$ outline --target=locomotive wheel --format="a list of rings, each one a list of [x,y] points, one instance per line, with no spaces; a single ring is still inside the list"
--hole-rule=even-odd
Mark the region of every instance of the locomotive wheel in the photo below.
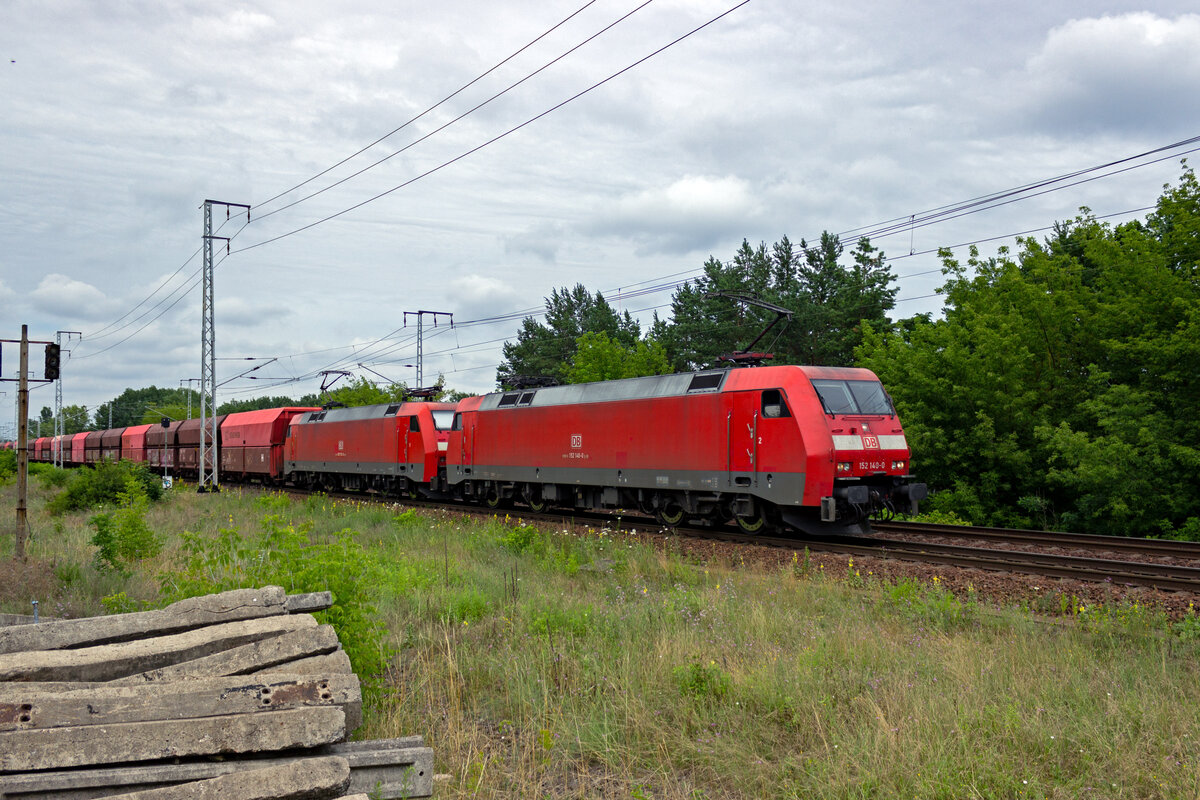
[[[683,521],[685,514],[685,510],[679,503],[672,499],[664,498],[662,504],[655,509],[655,517],[658,522],[665,527],[672,528],[676,527]]]
[[[546,511],[548,507],[548,503],[543,499],[540,488],[530,487],[526,488],[525,498],[526,502],[533,513],[542,513]]]
[[[772,507],[760,502],[755,502],[754,512],[749,516],[737,516],[736,521],[739,529],[743,532],[749,534],[757,534],[765,532],[774,527],[774,516]]]
[[[500,508],[504,505],[504,501],[500,494],[499,489],[492,487],[487,490],[484,499],[484,504],[490,509],[496,509]]]

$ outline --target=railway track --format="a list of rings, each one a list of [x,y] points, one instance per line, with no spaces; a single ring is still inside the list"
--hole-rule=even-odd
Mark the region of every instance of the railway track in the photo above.
[[[1017,573],[1200,594],[1200,566],[1111,559],[1051,552],[1006,549],[1002,547],[978,547],[921,540],[925,537],[953,537],[1044,548],[1118,552],[1200,561],[1200,546],[1195,543],[958,526],[881,523],[874,526],[878,535],[795,538],[744,534],[731,527],[677,527],[672,534],[723,542],[770,547],[794,551],[806,548],[810,551],[892,559],[953,567]],[[650,534],[664,531],[658,522],[635,513],[549,512],[535,513],[526,508],[487,508],[461,505],[452,507],[457,511],[486,517],[504,513],[527,522],[540,522],[560,526],[589,525],[597,527],[608,526]],[[430,501],[387,498],[391,502],[422,508],[444,509],[448,506]],[[886,538],[888,533],[908,535],[916,540]],[[362,495],[333,493],[350,499],[363,499]]]
[[[1040,531],[903,522],[887,522],[872,525],[880,535],[916,535],[978,540],[1069,549],[1082,549],[1090,551],[1128,552],[1150,556],[1162,556],[1200,561],[1200,543],[1179,541]]]

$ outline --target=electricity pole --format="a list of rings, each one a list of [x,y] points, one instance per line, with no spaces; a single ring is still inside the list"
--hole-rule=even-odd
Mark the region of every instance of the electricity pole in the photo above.
[[[220,205],[226,208],[228,220],[231,207],[244,208],[249,222],[250,205],[218,201],[204,200],[203,249],[204,255],[203,268],[201,367],[201,425],[198,492],[219,491],[219,458],[216,415],[215,328],[214,324],[213,239],[225,240],[228,249],[229,237],[214,236],[212,229],[212,205]]]
[[[451,312],[442,312],[423,310],[412,312],[403,312],[403,320],[406,327],[407,317],[411,314],[417,317],[417,326],[418,330],[417,341],[416,378],[417,388],[423,388],[423,319],[425,315],[433,316],[434,327],[437,327],[437,316],[446,316],[450,318],[450,324],[453,328],[453,316]]]
[[[196,378],[189,378],[185,379],[180,379],[180,384],[181,388],[186,387],[187,401],[187,419],[192,419],[192,399],[193,391],[191,388],[192,383],[198,383],[202,379]]]
[[[0,381],[16,381],[18,385],[17,420],[18,496],[16,512],[17,517],[14,548],[14,557],[19,561],[25,561],[25,543],[27,536],[28,447],[28,415],[29,351],[28,325],[22,325],[20,340],[0,340],[0,342],[19,343],[19,373],[17,379],[6,379],[0,376]],[[46,371],[50,377],[46,380],[33,379],[35,383],[48,382],[57,376],[59,352],[57,344],[46,341],[37,341],[32,343],[46,345]]]

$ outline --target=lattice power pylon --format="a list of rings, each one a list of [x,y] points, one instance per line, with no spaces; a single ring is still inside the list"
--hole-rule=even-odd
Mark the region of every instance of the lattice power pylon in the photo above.
[[[229,237],[214,236],[212,228],[212,205],[226,206],[228,220],[231,207],[244,208],[249,222],[250,205],[206,200],[203,205],[204,215],[203,250],[201,369],[200,415],[201,425],[198,492],[219,491],[219,457],[216,412],[215,329],[214,320],[213,239],[225,240],[228,248]]]

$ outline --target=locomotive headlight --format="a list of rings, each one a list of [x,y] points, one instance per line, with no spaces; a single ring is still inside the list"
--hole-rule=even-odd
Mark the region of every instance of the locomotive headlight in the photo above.
[[[902,460],[897,461],[892,461],[892,471],[904,471],[907,466],[907,462]]]
[[[852,469],[852,465],[851,462],[837,462],[837,472],[840,474],[846,473],[850,473]]]

